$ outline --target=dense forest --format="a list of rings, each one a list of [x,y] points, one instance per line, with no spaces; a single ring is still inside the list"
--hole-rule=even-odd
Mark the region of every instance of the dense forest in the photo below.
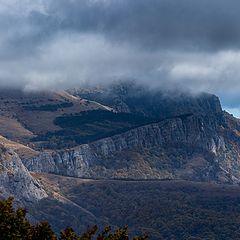
[[[146,232],[151,240],[221,240],[231,240],[240,239],[240,186],[221,185],[210,183],[198,183],[182,181],[133,181],[129,180],[125,181],[113,180],[87,180],[58,176],[49,176],[46,181],[52,181],[60,187],[61,193],[74,203],[89,211],[96,216],[106,221],[101,226],[109,225],[121,227],[123,223],[128,225],[128,229],[131,234],[136,235]],[[38,219],[45,219],[56,205],[45,201],[39,203],[39,206],[35,206],[34,213],[40,214]],[[57,213],[58,219],[53,222],[54,227],[59,230],[66,226],[60,223],[61,216],[55,211],[55,217]],[[75,210],[69,210],[64,217],[77,215]],[[75,229],[79,228],[77,224],[73,228]],[[56,226],[57,220],[60,227]],[[41,175],[42,180],[45,177]]]

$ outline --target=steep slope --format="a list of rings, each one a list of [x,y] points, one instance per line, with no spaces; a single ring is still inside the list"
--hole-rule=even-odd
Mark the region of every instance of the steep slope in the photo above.
[[[23,203],[30,202],[34,202],[42,199],[47,197],[47,193],[45,191],[41,186],[38,181],[34,179],[26,168],[22,163],[20,158],[14,151],[9,148],[7,148],[2,144],[0,144],[0,196],[3,197],[14,196],[18,202],[19,201]]]
[[[33,149],[18,142],[15,142],[5,138],[6,137],[0,136],[0,144],[1,144],[7,148],[8,148],[12,150],[17,153],[20,158],[23,159],[30,159],[39,154],[39,152],[34,150]]]
[[[67,198],[58,191],[57,186],[43,186],[34,174],[30,173],[23,164],[19,156],[14,150],[19,151],[24,156],[30,157],[33,153],[36,154],[36,152],[18,143],[15,143],[0,136],[0,198],[14,197],[14,205],[27,208],[28,212],[28,218],[34,222],[46,221],[46,220],[50,221],[54,229],[58,232],[71,224],[76,230],[82,231],[86,230],[86,226],[91,226],[97,224],[103,223],[97,219],[91,212]]]

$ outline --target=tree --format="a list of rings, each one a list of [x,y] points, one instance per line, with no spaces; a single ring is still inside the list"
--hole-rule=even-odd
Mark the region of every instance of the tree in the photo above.
[[[42,222],[38,224],[32,225],[26,217],[26,210],[23,208],[18,208],[15,212],[13,205],[13,198],[7,198],[9,199],[0,201],[0,240],[56,240],[58,239],[48,222]],[[94,239],[101,240],[130,240],[127,227],[117,229],[113,232],[111,231],[111,227],[106,227],[101,233],[97,235],[98,226],[94,226],[88,229],[85,233],[80,236],[71,228],[67,228],[60,233],[59,240],[90,240]],[[146,240],[149,238],[146,236],[134,237],[133,240]]]
[[[34,226],[32,226],[32,234],[31,239],[34,240],[57,240],[57,239],[48,222],[43,222]]]
[[[26,210],[22,208],[18,208],[15,212],[13,206],[13,198],[8,198],[8,199],[4,201],[0,201],[0,240],[4,240],[21,239],[31,240],[31,234],[32,228],[31,230],[31,225],[27,219],[26,218]]]
[[[65,230],[61,232],[60,239],[58,240],[78,240],[80,239],[77,235],[72,228],[66,228]]]

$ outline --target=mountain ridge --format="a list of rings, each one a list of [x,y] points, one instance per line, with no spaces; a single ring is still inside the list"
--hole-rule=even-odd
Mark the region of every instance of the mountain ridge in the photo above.
[[[108,88],[93,90],[94,96],[91,96],[91,91],[87,92],[89,98],[84,100],[79,91],[58,93],[51,95],[46,92],[47,99],[43,96],[34,98],[35,104],[31,103],[25,111],[33,112],[37,116],[41,116],[42,112],[53,115],[52,124],[56,124],[56,119],[64,119],[64,124],[54,126],[62,128],[61,132],[50,132],[43,138],[43,142],[34,140],[28,143],[29,149],[34,149],[34,154],[31,158],[23,156],[22,161],[30,171],[45,172],[77,177],[98,178],[167,179],[180,179],[200,181],[214,181],[220,183],[238,183],[240,178],[240,164],[238,160],[240,153],[239,122],[230,115],[222,110],[220,101],[215,95],[205,94],[194,96],[181,94],[171,97],[157,91],[150,91],[141,86],[131,83],[119,83]],[[83,112],[77,113],[59,112],[49,107],[49,103],[58,101],[49,98],[56,95],[67,99],[71,102],[64,102],[73,104],[69,99],[86,103],[86,107]],[[120,99],[129,108],[129,113],[119,112],[115,104]],[[135,116],[138,124],[134,125],[129,124]],[[91,137],[97,130],[100,134],[97,138]],[[62,104],[58,103],[61,111],[65,108]],[[21,102],[27,102],[21,94]],[[115,127],[122,125],[121,129],[116,131]],[[80,144],[83,138],[86,138],[86,143]],[[95,102],[101,98],[105,101]],[[41,103],[36,106],[36,101]],[[105,135],[100,131],[106,131]],[[82,111],[83,107],[77,110]]]
[[[106,172],[111,169],[114,169],[114,159],[116,154],[120,154],[126,151],[136,149],[142,148],[161,147],[164,152],[164,146],[176,145],[180,144],[193,146],[193,148],[199,148],[202,152],[206,151],[210,154],[217,155],[217,151],[225,151],[225,143],[222,137],[215,134],[214,138],[208,138],[201,132],[202,122],[199,122],[200,119],[195,117],[188,117],[190,120],[178,118],[169,120],[165,120],[159,123],[148,125],[134,129],[122,134],[107,138],[88,144],[81,145],[72,149],[48,153],[46,152],[31,161],[24,161],[25,165],[32,171],[48,172],[78,177],[88,177],[101,178],[105,175],[94,175],[94,168],[101,167],[97,171],[102,174],[106,173],[106,178],[122,177],[115,175],[118,171],[124,172],[124,163],[127,167],[127,162],[119,163],[122,168],[115,168],[116,173],[108,175]],[[155,173],[149,174],[148,178],[161,178],[161,174],[156,174],[158,169],[154,168],[152,169],[157,171]],[[190,130],[196,130],[196,134],[188,136],[188,133],[193,124],[197,124],[195,128]],[[145,178],[144,173],[148,169],[138,170],[143,173],[138,176],[141,178]],[[126,176],[134,179],[134,175],[127,176],[128,169],[125,169]],[[190,143],[197,138],[201,139],[195,143]],[[105,162],[105,167],[101,168],[102,163],[104,167],[104,160]],[[171,178],[169,173],[166,178]],[[107,163],[109,158],[113,160]],[[154,164],[157,165],[162,164],[159,162]],[[136,158],[135,164],[138,162]],[[122,156],[124,159],[124,154]]]

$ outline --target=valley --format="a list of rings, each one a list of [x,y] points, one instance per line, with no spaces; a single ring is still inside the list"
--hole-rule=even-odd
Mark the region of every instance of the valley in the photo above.
[[[240,186],[219,185],[206,183],[200,183],[185,181],[163,181],[149,180],[145,181],[119,180],[96,180],[72,178],[48,174],[40,174],[34,173],[33,175],[48,191],[57,193],[67,198],[73,203],[88,211],[96,218],[93,222],[97,223],[101,226],[105,226],[110,224],[117,227],[127,224],[131,234],[148,233],[149,237],[154,240],[167,239],[177,239],[181,240],[190,239],[239,239],[240,191]],[[62,211],[61,207],[57,207],[57,217],[51,220],[57,230],[69,222],[74,216],[78,216],[77,209],[73,208],[69,208],[67,215],[59,215]],[[38,214],[40,219],[45,219],[54,207],[49,204],[47,209],[44,210],[40,207],[47,204],[42,199],[38,204],[34,212]],[[81,222],[89,221],[87,216],[83,215],[80,223],[75,220],[70,221],[76,229],[81,230]]]

